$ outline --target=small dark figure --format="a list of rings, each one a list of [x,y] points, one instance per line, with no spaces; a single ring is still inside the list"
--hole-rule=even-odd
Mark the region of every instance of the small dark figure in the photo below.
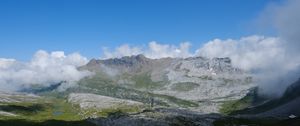
[[[154,106],[154,98],[151,97],[150,100],[150,107],[153,108]]]

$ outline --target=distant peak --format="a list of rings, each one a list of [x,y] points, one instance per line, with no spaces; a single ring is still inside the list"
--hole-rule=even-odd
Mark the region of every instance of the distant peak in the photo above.
[[[92,59],[88,62],[88,65],[94,65],[98,63],[98,61],[94,58]]]
[[[147,59],[149,59],[142,54],[140,54],[135,56],[136,58],[142,60]]]

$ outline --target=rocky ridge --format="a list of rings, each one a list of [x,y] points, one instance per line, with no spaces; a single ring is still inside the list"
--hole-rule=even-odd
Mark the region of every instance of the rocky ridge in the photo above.
[[[138,55],[134,56],[128,56],[120,58],[105,59],[99,60],[93,59],[86,65],[78,69],[87,70],[97,73],[95,76],[107,76],[107,78],[113,81],[113,84],[128,88],[132,88],[143,91],[149,91],[157,94],[173,96],[177,98],[199,102],[199,104],[210,104],[210,108],[199,108],[195,110],[207,110],[206,113],[213,112],[218,112],[220,101],[224,101],[241,99],[243,97],[248,93],[250,89],[256,86],[252,81],[251,74],[233,66],[232,66],[230,58],[216,58],[210,59],[203,57],[177,58],[172,58],[150,59],[142,55]]]

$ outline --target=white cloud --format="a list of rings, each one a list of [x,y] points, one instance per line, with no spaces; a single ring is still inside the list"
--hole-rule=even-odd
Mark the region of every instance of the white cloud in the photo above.
[[[189,49],[191,45],[191,44],[187,42],[182,43],[181,42],[179,46],[170,45],[166,44],[160,44],[154,41],[148,44],[148,48],[145,53],[144,53],[146,57],[153,58],[153,59],[169,57],[187,57],[191,56],[190,51],[189,53]]]
[[[13,59],[0,59],[0,80],[1,90],[9,90],[14,91],[19,90],[23,88],[26,88],[32,85],[38,85],[47,86],[61,82],[66,81],[63,85],[64,87],[68,87],[74,84],[82,78],[91,74],[90,72],[84,71],[78,71],[76,67],[83,65],[87,63],[87,59],[79,54],[75,53],[67,55],[64,54],[64,52],[58,51],[49,53],[45,51],[41,50],[36,52],[30,62],[20,62]]]
[[[12,65],[15,61],[14,59],[10,59],[0,58],[0,69],[3,69],[8,67]]]
[[[211,58],[216,57],[231,57],[233,66],[252,72],[257,80],[259,86],[263,93],[269,95],[280,95],[288,85],[297,80],[300,76],[298,72],[300,65],[300,56],[296,57],[293,55],[288,55],[291,54],[291,51],[283,45],[287,42],[279,37],[270,37],[258,36],[254,35],[254,36],[243,37],[243,38],[236,40],[230,39],[224,40],[216,39],[208,42],[202,47],[196,51],[196,55],[198,55]]]
[[[234,66],[245,69],[246,70],[253,70],[262,69],[266,68],[270,66],[270,64],[274,65],[275,64],[282,64],[282,63],[285,59],[285,51],[281,44],[281,40],[278,38],[274,37],[252,36],[248,36],[250,37],[245,37],[238,40],[229,39],[225,40],[216,39],[212,41],[207,42],[204,46],[196,51],[197,55],[201,55],[202,56],[211,58],[216,57],[230,57],[232,60]]]
[[[127,44],[123,44],[125,45],[122,45],[116,48],[115,49],[113,52],[111,51],[107,48],[103,48],[104,56],[104,58],[117,58],[115,57],[119,58],[125,56],[137,55],[142,53],[142,48],[138,47],[131,47]]]
[[[193,55],[188,51],[191,45],[191,44],[187,42],[182,43],[178,46],[166,44],[160,44],[154,41],[150,42],[149,42],[147,47],[146,48],[138,47],[132,47],[127,44],[122,45],[116,48],[114,49],[116,50],[111,51],[106,48],[103,49],[104,53],[104,58],[112,58],[126,56],[136,55],[140,54],[144,54],[146,57],[154,59],[160,58],[171,57],[188,57]]]

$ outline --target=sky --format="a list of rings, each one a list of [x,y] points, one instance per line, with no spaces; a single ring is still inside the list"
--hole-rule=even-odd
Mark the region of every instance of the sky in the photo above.
[[[87,64],[91,58],[105,59],[142,54],[149,58],[155,59],[167,57],[180,58],[195,56],[201,56],[209,58],[222,57],[229,57],[233,67],[239,68],[253,74],[255,84],[265,93],[272,96],[280,96],[291,83],[299,79],[300,73],[300,0],[180,0],[96,0],[34,0],[0,0],[0,90],[17,90],[29,86],[33,83],[48,85],[66,81],[65,87],[73,86],[79,80],[84,77],[94,75],[88,71],[79,71],[77,67]]]
[[[12,58],[24,61],[30,60],[32,56],[37,50],[58,51],[63,51],[67,53],[77,52],[85,56],[89,59],[103,56],[103,47],[113,49],[125,43],[131,46],[141,45],[146,47],[150,41],[155,41],[163,44],[178,45],[183,42],[190,42],[192,50],[196,50],[208,41],[216,38],[225,39],[229,38],[236,39],[257,33],[257,29],[253,27],[253,21],[268,4],[279,1],[273,0],[225,0],[223,1],[217,0],[120,0],[27,0],[0,0],[0,57],[5,58]]]

